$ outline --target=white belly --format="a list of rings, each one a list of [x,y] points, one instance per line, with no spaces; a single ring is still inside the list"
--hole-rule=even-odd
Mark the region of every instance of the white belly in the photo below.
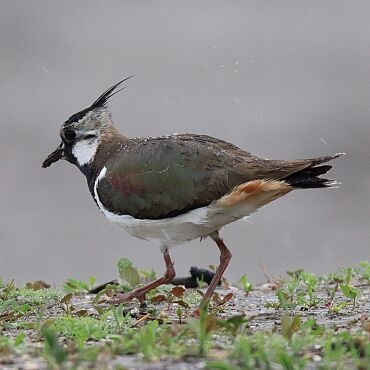
[[[142,219],[137,219],[128,215],[116,215],[106,209],[100,203],[99,207],[109,220],[117,223],[126,231],[135,237],[164,244],[168,247],[175,244],[207,236],[214,231],[218,230],[224,225],[235,220],[235,218],[224,214],[214,214],[213,210],[211,206],[200,208],[175,217],[156,220]]]
[[[208,206],[193,210],[175,217],[154,220],[146,219],[137,219],[128,215],[117,215],[106,209],[100,200],[97,191],[97,187],[100,180],[105,177],[106,168],[104,167],[94,183],[94,195],[97,203],[100,209],[110,221],[117,223],[130,234],[138,238],[156,242],[163,246],[169,247],[172,245],[206,236],[219,229],[223,226],[241,218],[245,217],[256,211],[260,207],[281,196],[292,190],[292,187],[283,182],[277,181],[255,180],[238,186],[232,192],[213,202]]]

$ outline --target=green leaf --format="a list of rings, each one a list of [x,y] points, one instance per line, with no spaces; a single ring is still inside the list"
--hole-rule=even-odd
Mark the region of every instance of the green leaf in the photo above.
[[[44,331],[45,345],[45,349],[46,355],[52,358],[56,363],[57,364],[61,364],[66,360],[67,356],[67,351],[63,346],[59,344],[58,339],[56,332],[52,329],[48,327]]]
[[[252,290],[252,285],[248,280],[246,275],[242,275],[240,279],[240,281],[243,287],[244,292],[248,295]]]
[[[14,344],[16,347],[23,343],[24,339],[26,336],[27,335],[23,332],[21,333],[20,333],[15,337]]]
[[[137,268],[133,266],[131,261],[126,258],[120,258],[118,262],[119,275],[123,283],[128,283],[131,289],[137,287],[140,283],[140,276]]]
[[[294,316],[291,320],[288,315],[284,315],[282,318],[281,322],[282,328],[282,335],[288,339],[291,339],[292,335],[297,331],[298,331],[301,325],[301,320],[300,316]]]
[[[357,297],[359,293],[358,289],[355,288],[355,287],[345,284],[341,284],[340,287],[343,294],[348,298],[353,299]]]

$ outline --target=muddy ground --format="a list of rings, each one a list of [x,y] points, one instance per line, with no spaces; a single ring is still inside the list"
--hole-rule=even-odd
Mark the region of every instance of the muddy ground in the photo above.
[[[233,297],[217,315],[221,318],[229,318],[235,315],[244,314],[249,323],[248,328],[249,333],[260,331],[273,334],[280,331],[281,325],[281,318],[283,312],[281,308],[266,308],[270,302],[272,305],[277,302],[276,289],[273,284],[265,284],[253,289],[248,295],[239,288],[232,287],[217,290],[221,297],[233,292]],[[360,319],[361,315],[370,315],[370,286],[366,284],[358,284],[357,288],[361,293],[353,310],[350,304],[337,314],[332,314],[325,303],[328,296],[324,290],[321,294],[323,303],[317,307],[304,310],[300,308],[294,309],[289,309],[289,316],[299,315],[303,322],[312,316],[320,325],[340,331],[357,332],[362,330]],[[97,363],[89,365],[89,368],[104,369],[165,369],[169,370],[188,369],[194,370],[204,368],[207,360],[200,358],[187,358],[180,360],[166,360],[147,363],[141,360],[139,355],[105,357],[103,354]],[[0,368],[5,370],[24,369],[48,369],[42,354],[43,342],[34,330],[22,330],[26,335],[24,342],[28,351],[17,351],[11,354],[0,354]],[[71,302],[75,310],[82,309],[92,313],[94,309],[92,305],[93,295],[74,295]],[[49,319],[66,314],[59,305],[51,304],[44,309],[43,316]],[[145,314],[139,312],[137,303],[133,302],[126,309],[139,317]],[[15,337],[21,332],[16,329],[15,330],[4,330],[2,336]],[[223,338],[215,334],[212,340],[218,342],[218,347],[222,350]],[[174,309],[167,311],[174,322],[179,322]],[[337,299],[346,299],[337,292]],[[99,345],[99,342],[91,342],[90,345]],[[163,307],[167,307],[167,303],[163,303]],[[317,368],[313,364],[310,368]],[[36,318],[29,317],[31,321]]]

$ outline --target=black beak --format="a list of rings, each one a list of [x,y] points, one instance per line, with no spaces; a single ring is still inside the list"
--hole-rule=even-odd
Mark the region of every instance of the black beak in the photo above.
[[[65,157],[64,146],[62,141],[61,144],[46,158],[42,164],[42,167],[45,168],[49,167],[52,164]]]

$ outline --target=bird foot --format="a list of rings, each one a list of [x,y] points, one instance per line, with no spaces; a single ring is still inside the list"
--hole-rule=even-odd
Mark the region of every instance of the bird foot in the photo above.
[[[140,287],[130,292],[125,293],[116,295],[111,301],[112,304],[116,304],[125,303],[135,298],[137,298],[141,304],[145,303],[145,297],[146,293],[154,289],[163,284],[167,284],[173,280],[175,276],[175,272],[173,266],[173,264],[171,260],[167,249],[165,249],[163,253],[164,258],[166,265],[166,271],[163,277],[151,282],[148,284]]]
[[[143,304],[145,301],[145,294],[139,292],[134,291],[130,292],[121,294],[117,294],[111,299],[110,303],[114,305],[116,305],[122,303],[126,303],[136,298],[139,300],[140,304]]]

